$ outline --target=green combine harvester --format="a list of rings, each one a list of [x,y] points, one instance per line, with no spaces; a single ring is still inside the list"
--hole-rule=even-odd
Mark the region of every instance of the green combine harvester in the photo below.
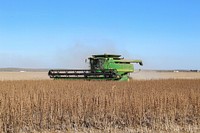
[[[141,60],[127,60],[123,58],[121,58],[121,55],[104,54],[102,55],[92,55],[92,57],[88,58],[89,60],[90,66],[90,70],[80,69],[65,69],[67,70],[61,69],[49,70],[49,72],[48,74],[50,78],[59,79],[77,79],[96,80],[109,80],[128,81],[129,79],[129,77],[130,73],[134,72],[134,65],[131,63],[139,63],[140,65],[144,65],[143,64]]]

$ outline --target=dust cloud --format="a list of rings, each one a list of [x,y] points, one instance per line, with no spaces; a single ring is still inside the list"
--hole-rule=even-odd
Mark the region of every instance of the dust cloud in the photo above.
[[[90,55],[99,54],[105,54],[103,53],[110,54],[119,54],[126,57],[130,57],[130,53],[129,55],[128,52],[124,50],[119,50],[117,46],[118,45],[112,44],[107,44],[107,43],[99,45],[95,45],[95,46],[78,43],[75,43],[77,44],[71,46],[67,46],[64,48],[59,49],[57,52],[56,58],[58,65],[59,63],[59,68],[74,69],[89,69],[89,64],[88,60],[85,62],[86,59],[89,59],[87,58],[92,56]]]

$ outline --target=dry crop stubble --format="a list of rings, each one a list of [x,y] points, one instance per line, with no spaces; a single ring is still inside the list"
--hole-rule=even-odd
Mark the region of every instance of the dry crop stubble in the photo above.
[[[64,132],[69,131],[82,131],[106,132],[113,131],[122,132],[126,131],[133,132],[143,132],[147,131],[152,132],[178,132],[199,132],[200,116],[200,80],[173,80],[157,80],[139,81],[135,80],[128,82],[83,81],[66,81],[62,80],[58,81],[45,80],[37,81],[0,81],[0,128],[1,132],[25,132],[60,131]]]

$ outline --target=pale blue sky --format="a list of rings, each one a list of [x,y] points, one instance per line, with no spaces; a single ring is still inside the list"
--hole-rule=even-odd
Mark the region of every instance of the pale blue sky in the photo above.
[[[111,53],[121,54],[125,57],[131,59],[142,59],[144,63],[143,69],[200,69],[200,1],[196,0],[108,0],[0,0],[0,67],[18,67],[41,68],[78,68],[87,67],[83,60],[92,54]]]

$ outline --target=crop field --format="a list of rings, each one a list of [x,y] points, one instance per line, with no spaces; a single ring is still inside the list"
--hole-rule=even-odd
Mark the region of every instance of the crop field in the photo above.
[[[79,132],[112,132],[121,133],[125,132],[132,133],[148,132],[152,133],[157,132],[179,132],[183,133],[196,132],[200,132],[200,79],[166,79],[164,80],[132,80],[129,82],[84,81],[47,80],[7,81],[0,81],[0,132],[5,133],[37,133],[41,132],[52,133]]]
[[[131,77],[134,79],[139,80],[143,80],[160,79],[200,79],[200,72],[176,72],[178,73],[172,72],[165,72],[147,71],[143,71],[139,72],[135,71],[137,72],[131,74]],[[28,72],[18,72],[13,70],[13,71],[10,72],[0,71],[0,81],[11,80],[49,80],[48,72],[47,71],[41,72],[37,71],[33,72],[28,71]]]

